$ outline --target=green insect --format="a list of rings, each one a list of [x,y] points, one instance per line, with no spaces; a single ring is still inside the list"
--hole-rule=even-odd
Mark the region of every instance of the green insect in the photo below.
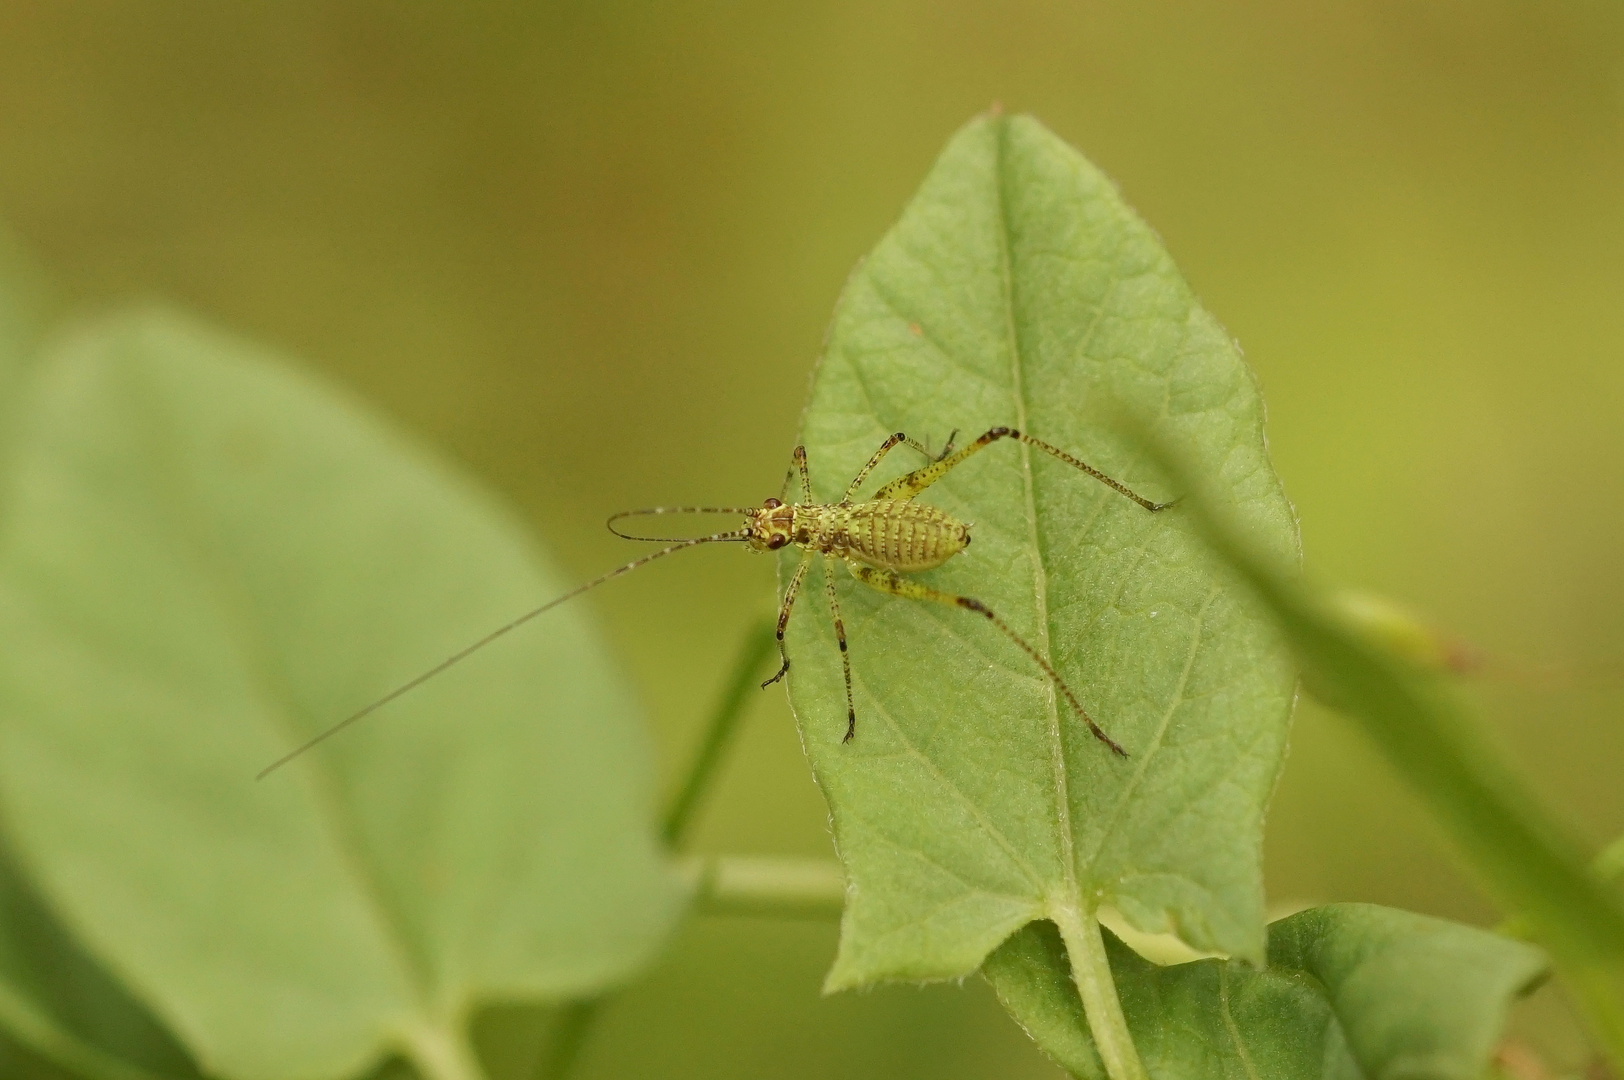
[[[261,779],[318,744],[543,613],[606,582],[674,552],[708,543],[740,542],[756,552],[775,551],[792,544],[803,550],[802,560],[790,580],[777,619],[776,636],[782,662],[779,671],[761,684],[764,689],[782,679],[791,666],[783,638],[800,586],[815,555],[825,557],[825,582],[844,674],[849,719],[843,742],[855,737],[856,722],[849,651],[836,590],[835,563],[843,561],[855,579],[885,594],[957,607],[984,617],[1029,655],[1053,683],[1096,738],[1122,757],[1127,752],[1097,725],[1049,661],[981,601],[936,590],[903,575],[936,568],[971,544],[970,527],[937,508],[911,500],[968,458],[999,439],[1017,440],[1067,463],[1154,513],[1174,504],[1152,502],[1066,452],[1012,428],[996,426],[955,453],[952,437],[939,456],[901,431],[889,436],[850,482],[840,503],[814,503],[804,446],[797,446],[792,457],[805,502],[792,505],[771,497],[757,507],[660,507],[620,512],[609,519],[608,528],[626,540],[662,540],[622,533],[614,523],[632,516],[705,513],[742,514],[746,520],[740,529],[680,540],[593,579],[507,623],[289,752],[259,773]],[[927,464],[881,487],[869,500],[853,502],[856,491],[890,451],[904,444],[929,458]]]

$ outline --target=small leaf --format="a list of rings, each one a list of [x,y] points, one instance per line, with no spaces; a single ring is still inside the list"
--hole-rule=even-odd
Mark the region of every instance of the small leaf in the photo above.
[[[1551,956],[1554,967],[1615,1069],[1624,1067],[1624,900],[1585,863],[1579,842],[1487,741],[1445,683],[1421,669],[1386,636],[1349,617],[1332,596],[1281,575],[1249,536],[1248,527],[1228,513],[1224,500],[1200,489],[1190,503],[1191,519],[1215,551],[1250,584],[1278,622],[1301,665],[1306,683],[1350,718],[1428,806],[1492,895]],[[1199,473],[1172,445],[1151,437],[1143,443],[1169,468],[1199,487]]]
[[[839,656],[817,573],[807,581],[789,634],[791,698],[852,885],[830,989],[878,980],[947,978],[967,973],[1020,926],[1063,909],[1086,913],[1109,902],[1145,931],[1173,931],[1195,947],[1263,960],[1261,817],[1281,763],[1295,678],[1275,631],[1181,521],[1178,508],[1155,515],[1063,463],[1007,440],[967,460],[919,498],[973,524],[973,546],[919,581],[983,601],[1056,665],[1096,721],[1128,750],[1123,760],[1093,738],[1030,658],[980,618],[959,609],[880,596],[831,565],[848,634],[856,695],[857,736],[845,745],[846,711]],[[1259,394],[1232,342],[1195,300],[1152,233],[1089,163],[1029,117],[975,120],[952,140],[899,222],[853,275],[842,296],[802,425],[817,502],[833,502],[889,432],[964,441],[1004,424],[1057,445],[1154,500],[1178,495],[1123,435],[1123,419],[1151,428],[1201,460],[1285,567],[1296,565],[1295,523],[1265,453]],[[875,476],[883,482],[922,461],[900,446]]]
[[[1268,966],[1261,970],[1236,961],[1206,960],[1161,968],[1142,959],[1113,937],[1108,944],[1114,975],[1133,1037],[1151,1076],[1164,1080],[1243,1076],[1290,1080],[1476,1080],[1483,1075],[1510,1003],[1544,975],[1545,963],[1539,950],[1475,928],[1373,905],[1341,904],[1301,912],[1269,926]],[[1056,1061],[1078,1077],[1103,1077],[1057,932],[1051,923],[1029,925],[990,957],[983,972],[1013,1016]]]
[[[147,314],[85,329],[45,359],[11,476],[0,543],[0,784],[5,824],[32,878],[75,934],[181,1037],[207,1071],[237,1078],[347,1075],[395,1050],[432,1077],[470,1074],[462,1023],[476,1001],[560,998],[606,988],[646,963],[673,918],[679,891],[653,840],[648,751],[631,700],[578,609],[556,611],[257,785],[253,774],[289,747],[560,588],[514,525],[486,496],[359,409],[291,371],[274,355],[172,317]]]

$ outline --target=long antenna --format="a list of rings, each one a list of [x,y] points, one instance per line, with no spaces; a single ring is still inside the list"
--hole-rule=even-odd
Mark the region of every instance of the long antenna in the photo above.
[[[744,541],[748,536],[743,529],[683,540],[599,576],[505,624],[307,741],[270,764],[256,775],[256,780],[261,780],[284,765],[353,724],[461,661],[510,632],[549,610],[597,586],[662,557],[683,549],[710,542]]]
[[[616,522],[628,517],[639,516],[654,516],[672,514],[724,514],[747,515],[755,513],[757,508],[705,507],[656,507],[621,511],[611,516],[606,523],[607,528],[618,537],[635,541],[666,542],[676,538],[666,537],[650,537],[636,536],[625,533],[616,528]]]

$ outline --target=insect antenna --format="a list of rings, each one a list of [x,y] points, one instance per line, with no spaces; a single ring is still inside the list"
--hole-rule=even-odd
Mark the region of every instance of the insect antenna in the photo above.
[[[649,537],[630,535],[616,528],[615,523],[627,517],[640,516],[655,516],[671,514],[721,514],[748,515],[754,513],[757,508],[699,507],[653,507],[619,512],[611,516],[606,523],[607,528],[617,536],[628,540],[654,542],[668,542],[678,538],[664,537]]]
[[[262,780],[276,770],[365,717],[463,660],[493,642],[549,610],[593,588],[674,552],[706,543],[721,542],[744,542],[748,537],[744,529],[700,537],[681,539],[664,548],[601,575],[527,612],[498,628],[308,740],[261,770],[255,780]],[[625,515],[616,515],[611,522]]]

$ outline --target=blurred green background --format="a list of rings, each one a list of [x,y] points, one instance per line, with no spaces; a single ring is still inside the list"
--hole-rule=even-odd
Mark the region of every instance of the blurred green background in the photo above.
[[[755,501],[779,490],[821,332],[846,272],[894,219],[952,130],[994,101],[1038,116],[1114,176],[1245,351],[1265,389],[1274,459],[1299,510],[1312,573],[1402,598],[1483,651],[1488,672],[1468,689],[1509,753],[1592,842],[1624,831],[1624,570],[1624,8],[1594,2],[1098,3],[881,1],[858,4],[624,3],[515,5],[10,3],[0,7],[0,214],[75,305],[159,295],[295,352],[467,464],[516,503],[572,572],[585,577],[627,557],[600,523],[613,509],[662,503]],[[1055,1077],[979,982],[820,999],[816,989],[835,945],[832,925],[705,921],[686,928],[654,976],[615,1003],[587,1049],[581,1075]],[[1268,827],[1268,888],[1276,904],[1365,899],[1483,923],[1494,918],[1405,793],[1335,717],[1305,704]],[[668,778],[681,766],[748,622],[773,604],[772,564],[723,547],[660,565],[591,598],[646,700]],[[701,826],[701,849],[828,855],[829,833],[781,692],[764,693]],[[1526,1037],[1576,1061],[1572,1033],[1548,991],[1518,1021]]]

